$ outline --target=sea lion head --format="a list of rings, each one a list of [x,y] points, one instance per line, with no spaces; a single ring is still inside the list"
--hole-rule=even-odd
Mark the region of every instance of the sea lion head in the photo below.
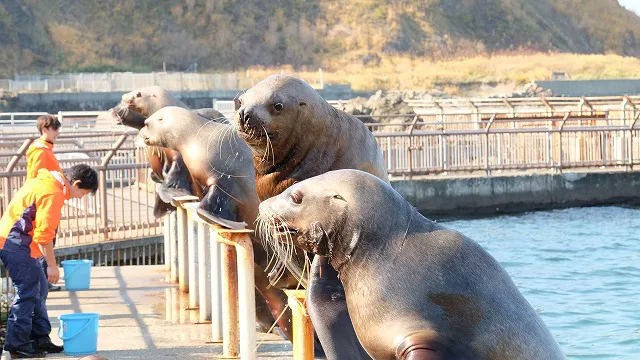
[[[181,106],[182,103],[166,90],[158,86],[149,86],[136,89],[123,95],[121,99],[121,106],[124,107],[148,117],[155,112],[165,106]]]
[[[281,259],[291,253],[290,245],[316,254],[337,259],[337,264],[346,261],[355,247],[373,233],[377,239],[389,233],[388,227],[395,227],[388,219],[394,218],[391,213],[380,214],[380,209],[390,209],[390,211],[402,211],[405,201],[387,184],[373,175],[359,170],[344,169],[329,172],[305,180],[291,186],[279,195],[263,201],[259,207],[258,228],[263,239],[271,246]]]
[[[326,103],[312,87],[302,80],[291,76],[277,74],[270,76],[257,84],[235,99],[236,111],[232,122],[241,137],[250,145],[257,145],[269,141],[274,144],[293,138],[297,138],[301,134],[308,133],[319,116],[312,114],[325,108]],[[296,136],[290,136],[296,132]]]
[[[174,148],[178,141],[184,133],[185,129],[189,128],[188,120],[195,116],[191,111],[175,106],[167,106],[155,112],[144,121],[145,126],[139,131],[139,137],[143,139],[144,143],[148,146],[157,146]]]

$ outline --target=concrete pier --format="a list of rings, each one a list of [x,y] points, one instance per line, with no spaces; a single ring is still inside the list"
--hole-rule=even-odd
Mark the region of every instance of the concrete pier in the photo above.
[[[146,266],[96,267],[91,269],[91,290],[71,292],[65,290],[63,281],[63,291],[50,293],[47,304],[52,326],[51,339],[58,344],[63,344],[57,335],[59,324],[58,315],[83,312],[95,312],[100,314],[98,337],[98,354],[110,360],[129,359],[187,358],[192,359],[219,359],[222,355],[222,343],[211,341],[211,323],[198,323],[199,315],[197,310],[187,310],[189,303],[188,295],[179,293],[178,284],[171,284],[163,265]],[[290,342],[274,334],[258,333],[258,359],[292,359],[292,347]],[[48,354],[47,359],[79,359],[65,354]],[[10,358],[8,354],[4,353],[1,360]]]

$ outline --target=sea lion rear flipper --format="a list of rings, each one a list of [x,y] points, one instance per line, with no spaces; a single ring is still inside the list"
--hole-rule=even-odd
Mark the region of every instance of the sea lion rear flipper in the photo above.
[[[216,184],[211,185],[201,202],[197,211],[198,215],[206,221],[212,224],[217,224],[227,228],[239,230],[246,228],[247,223],[239,219],[238,209],[237,205],[238,199],[233,198],[230,194],[239,193],[239,191],[234,191],[236,184],[232,181],[226,181],[219,179]]]

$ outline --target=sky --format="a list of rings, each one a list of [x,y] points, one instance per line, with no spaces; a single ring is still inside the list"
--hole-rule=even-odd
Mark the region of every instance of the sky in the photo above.
[[[628,9],[633,11],[640,15],[640,0],[618,0],[619,4],[623,6]]]

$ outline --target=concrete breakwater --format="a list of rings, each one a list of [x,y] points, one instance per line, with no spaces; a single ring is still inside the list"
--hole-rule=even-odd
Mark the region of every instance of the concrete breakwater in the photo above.
[[[2,95],[0,90],[0,111],[10,112],[43,111],[55,113],[61,110],[66,111],[86,111],[105,110],[117,105],[125,91],[96,92],[23,93]],[[192,108],[211,107],[213,99],[224,100],[231,100],[244,89],[219,89],[207,91],[171,91],[175,96]],[[370,96],[371,92],[356,92],[352,90],[350,85],[340,84],[326,84],[324,88],[318,90],[321,96],[328,100],[333,100],[363,96]],[[133,85],[131,89],[137,88]]]
[[[588,173],[539,174],[528,175],[467,177],[445,178],[441,179],[430,177],[391,181],[392,186],[424,215],[433,218],[482,216],[561,208],[621,204],[635,205],[640,203],[640,172],[594,172]]]

